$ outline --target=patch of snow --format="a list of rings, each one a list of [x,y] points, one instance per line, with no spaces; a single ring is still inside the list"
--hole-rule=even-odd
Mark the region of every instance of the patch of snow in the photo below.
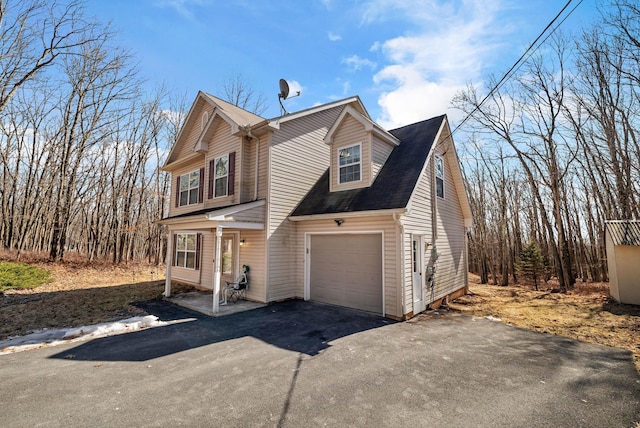
[[[0,355],[24,351],[78,341],[127,333],[149,328],[168,325],[169,323],[160,320],[155,316],[151,315],[134,317],[118,321],[87,326],[78,327],[66,329],[47,329],[39,331],[23,336],[14,336],[0,342]]]
[[[487,316],[486,315],[486,319],[487,319],[491,321],[495,321],[497,322],[501,321],[501,318],[495,317],[491,315]]]

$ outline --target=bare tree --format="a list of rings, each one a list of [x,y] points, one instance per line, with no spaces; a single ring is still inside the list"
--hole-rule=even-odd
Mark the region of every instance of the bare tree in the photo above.
[[[257,115],[263,114],[269,107],[266,99],[263,93],[256,91],[252,84],[247,81],[242,74],[238,73],[233,76],[228,78],[223,84],[222,89],[223,94],[226,101],[236,106],[251,112]]]
[[[41,71],[54,65],[58,57],[67,55],[80,46],[92,42],[87,38],[82,36],[90,33],[94,25],[82,19],[82,6],[78,0],[63,4],[56,1],[34,0],[0,0],[0,111],[4,110],[10,100],[22,85],[34,78]]]

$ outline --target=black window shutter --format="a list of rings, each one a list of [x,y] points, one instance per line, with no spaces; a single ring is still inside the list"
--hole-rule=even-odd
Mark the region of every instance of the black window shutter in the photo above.
[[[179,206],[180,194],[180,176],[178,176],[176,181],[175,198],[175,207],[177,207]]]
[[[204,180],[204,173],[205,169],[201,168],[199,172],[200,176],[199,175],[199,180],[198,199],[198,203],[202,203],[203,201]]]
[[[200,258],[201,246],[202,234],[198,232],[197,236],[196,245],[195,264],[195,269],[198,270],[200,266]]]
[[[172,254],[170,255],[171,259],[171,262],[172,266],[176,266],[176,262],[177,242],[177,234],[173,234],[172,236],[173,240]]]
[[[215,172],[214,170],[215,164],[215,159],[211,159],[209,163],[209,167],[208,188],[208,199],[212,199],[214,195]]]
[[[236,152],[231,152],[229,155],[229,162],[228,185],[228,195],[234,195],[235,185],[235,158]]]

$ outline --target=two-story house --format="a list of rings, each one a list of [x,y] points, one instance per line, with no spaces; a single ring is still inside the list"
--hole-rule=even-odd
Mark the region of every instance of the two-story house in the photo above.
[[[425,310],[429,304],[463,294],[467,288],[467,229],[473,221],[446,115],[388,131],[373,122],[357,96],[266,120],[201,91],[195,100],[163,169],[172,173],[171,209],[162,223],[168,226],[167,277],[165,295],[170,296],[172,280],[190,283],[202,289],[213,289],[213,309],[216,313],[223,284],[236,278],[244,264],[250,267],[247,299],[265,303],[296,298],[360,309],[396,319],[405,319]]]

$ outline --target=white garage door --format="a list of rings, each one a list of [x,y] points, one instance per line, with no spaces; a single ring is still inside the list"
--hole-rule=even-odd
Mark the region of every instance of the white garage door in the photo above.
[[[382,313],[382,234],[346,234],[344,235],[312,235],[310,243],[310,296],[311,300],[378,313]]]

